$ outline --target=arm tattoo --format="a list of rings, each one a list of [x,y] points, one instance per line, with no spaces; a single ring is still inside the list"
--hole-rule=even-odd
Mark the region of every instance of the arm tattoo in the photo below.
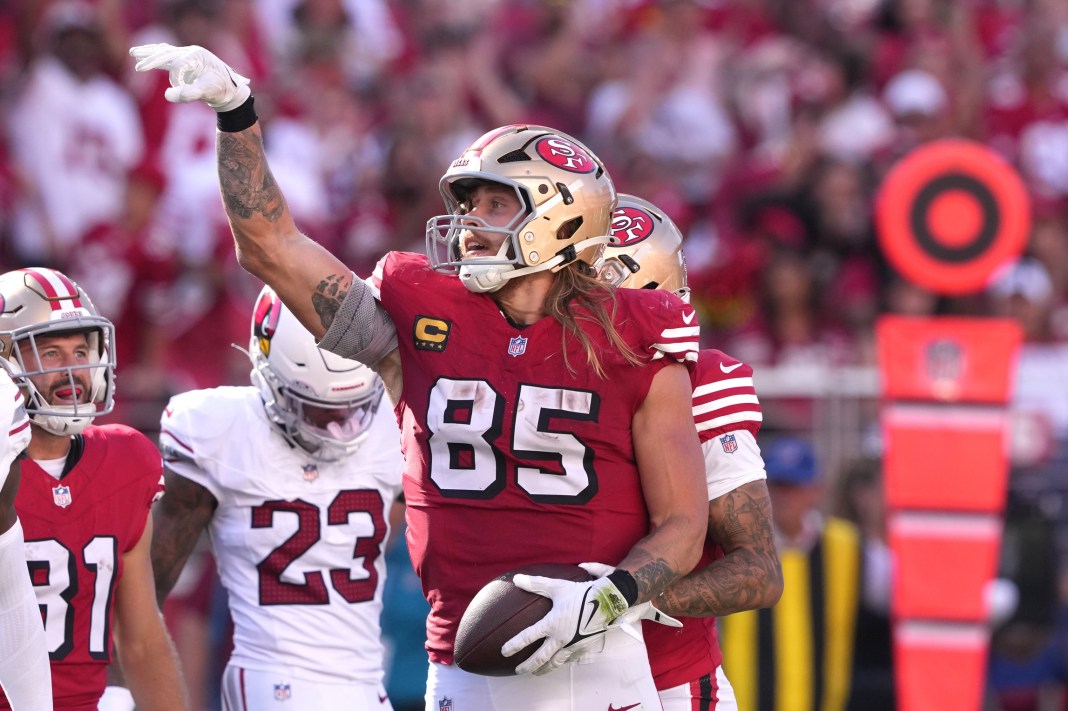
[[[258,134],[247,132],[237,133],[222,133],[218,140],[218,172],[223,201],[229,214],[240,219],[249,219],[257,215],[270,222],[276,222],[286,210],[284,198],[274,179],[265,159],[262,140]]]
[[[321,281],[316,288],[316,293],[312,295],[312,304],[321,321],[324,328],[329,329],[336,315],[347,295],[347,292],[342,285],[345,275],[332,274]]]
[[[151,558],[156,587],[157,601],[160,607],[173,587],[200,535],[214,514],[217,503],[213,495],[204,487],[183,477],[175,475],[168,470],[166,480],[166,494],[157,504],[153,512],[154,527],[151,551]]]
[[[782,571],[775,545],[771,519],[771,506],[764,481],[748,483],[709,503],[709,538],[724,550],[725,556],[703,568],[692,572],[668,588],[659,599],[658,606],[669,614],[699,617],[721,616],[735,612],[771,606],[776,602],[782,589]]]
[[[662,589],[679,576],[679,572],[666,559],[658,558],[641,565],[635,570],[631,572],[638,586],[638,600],[648,600],[655,596],[656,592]]]

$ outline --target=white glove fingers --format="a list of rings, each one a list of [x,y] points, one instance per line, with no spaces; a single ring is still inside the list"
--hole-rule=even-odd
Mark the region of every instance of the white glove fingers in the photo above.
[[[596,578],[605,577],[610,574],[616,569],[612,566],[595,562],[585,562],[578,565]]]
[[[135,70],[141,72],[159,68],[166,69],[170,69],[173,62],[181,57],[183,53],[183,49],[170,47],[171,48],[158,50],[142,55],[135,66]]]
[[[515,586],[527,591],[551,598],[553,592],[561,587],[560,583],[570,586],[570,582],[539,576],[535,576],[524,574],[518,574],[513,577],[512,581]]]
[[[501,651],[502,655],[508,657],[520,651],[532,643],[546,636],[543,620],[528,627],[520,632],[508,641],[503,644]]]

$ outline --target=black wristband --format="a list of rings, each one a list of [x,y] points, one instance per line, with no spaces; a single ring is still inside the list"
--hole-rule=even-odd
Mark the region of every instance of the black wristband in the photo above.
[[[629,606],[633,606],[637,600],[638,594],[638,588],[637,583],[633,576],[627,571],[622,569],[617,569],[607,576],[623,596]]]
[[[254,106],[254,98],[251,94],[248,99],[240,106],[233,110],[217,113],[217,128],[223,132],[237,132],[245,130],[255,124],[258,119]]]

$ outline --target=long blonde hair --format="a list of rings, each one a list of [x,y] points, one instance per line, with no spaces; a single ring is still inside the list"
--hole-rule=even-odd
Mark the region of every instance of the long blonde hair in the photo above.
[[[593,267],[585,262],[574,261],[557,272],[546,298],[545,312],[560,323],[563,328],[562,348],[566,367],[572,375],[576,372],[567,356],[567,342],[569,337],[575,337],[586,351],[588,364],[600,378],[605,379],[606,375],[596,346],[582,327],[581,321],[592,322],[602,329],[611,344],[615,347],[625,360],[633,365],[638,365],[643,362],[617,330],[614,321],[617,303],[615,287],[599,280]],[[572,308],[576,305],[584,307],[588,313],[576,315]]]

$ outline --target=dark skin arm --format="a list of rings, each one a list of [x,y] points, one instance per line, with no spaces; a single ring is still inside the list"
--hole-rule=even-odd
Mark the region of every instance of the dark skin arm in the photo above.
[[[709,502],[708,537],[725,551],[725,556],[675,582],[658,598],[656,605],[667,614],[692,617],[719,617],[737,612],[774,606],[784,589],[780,560],[776,550],[771,520],[771,504],[765,480],[747,483]]]
[[[151,559],[156,589],[157,601],[160,607],[175,584],[200,535],[209,523],[217,506],[215,498],[206,488],[167,469],[166,474],[166,495],[153,507],[153,520],[155,531],[152,541]]]

